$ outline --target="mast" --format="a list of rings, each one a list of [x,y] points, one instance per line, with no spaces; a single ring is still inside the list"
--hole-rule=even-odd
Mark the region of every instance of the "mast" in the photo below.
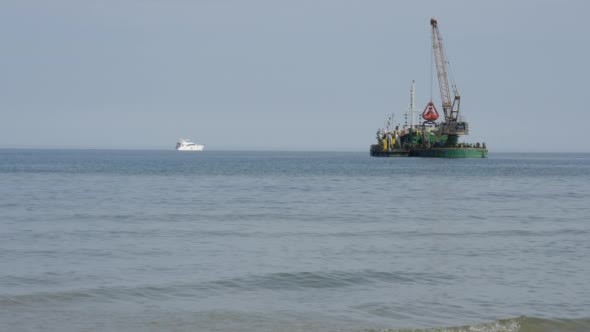
[[[413,79],[410,93],[410,97],[409,112],[411,117],[410,120],[410,128],[414,128],[415,124],[414,119],[415,121],[415,114],[416,110],[415,101],[415,83]]]

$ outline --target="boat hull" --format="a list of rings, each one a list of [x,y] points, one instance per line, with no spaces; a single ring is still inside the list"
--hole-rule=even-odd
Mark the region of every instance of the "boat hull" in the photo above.
[[[181,147],[177,148],[177,151],[203,151],[204,147],[203,145],[197,145],[195,146]]]
[[[409,156],[409,152],[404,150],[402,151],[371,151],[371,156],[380,157],[407,157]]]

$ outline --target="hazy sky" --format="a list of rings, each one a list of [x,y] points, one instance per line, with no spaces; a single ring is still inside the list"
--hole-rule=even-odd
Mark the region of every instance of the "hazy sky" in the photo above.
[[[491,151],[590,151],[587,129],[590,123],[587,101],[590,84],[590,29],[587,24],[590,1],[395,1],[299,0],[295,1],[151,0],[52,1],[0,0],[0,147],[173,148],[178,137],[187,136],[211,149],[344,150],[368,151],[378,127],[383,126],[388,113],[394,112],[399,120],[408,103],[410,82],[416,79],[418,107],[421,112],[431,96],[431,44],[430,17],[437,17],[454,76],[462,95],[462,113],[470,122],[471,134],[465,141],[485,141]],[[438,82],[434,81],[434,100],[439,105]]]

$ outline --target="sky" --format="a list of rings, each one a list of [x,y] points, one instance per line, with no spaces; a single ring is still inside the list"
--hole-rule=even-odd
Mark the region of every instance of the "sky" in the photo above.
[[[590,74],[590,30],[586,23],[590,1],[497,0],[493,1],[281,0],[51,0],[0,0],[0,147],[45,148],[172,149],[179,137],[188,137],[212,150],[286,150],[367,151],[391,112],[398,122],[408,107],[410,83],[415,79],[418,111],[422,111],[431,98],[440,106],[437,80],[432,81],[430,17],[437,18],[455,81],[462,95],[461,112],[470,124],[471,134],[461,140],[469,142],[485,142],[491,152],[590,152],[586,133],[590,118],[586,108]]]

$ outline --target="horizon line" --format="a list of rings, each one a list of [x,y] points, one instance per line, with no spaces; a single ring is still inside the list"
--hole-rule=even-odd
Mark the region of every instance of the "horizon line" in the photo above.
[[[221,148],[207,149],[198,152],[348,152],[352,153],[367,152],[367,154],[369,149],[365,150],[350,148],[318,148],[314,149],[306,148],[257,147],[251,148],[227,147],[219,147]],[[177,151],[173,148],[153,147],[91,147],[69,146],[0,146],[0,150],[74,150],[117,151]],[[552,151],[548,150],[544,151],[500,150],[495,150],[489,151],[489,153],[539,154],[566,154],[570,153],[583,154],[588,154],[590,151]]]

